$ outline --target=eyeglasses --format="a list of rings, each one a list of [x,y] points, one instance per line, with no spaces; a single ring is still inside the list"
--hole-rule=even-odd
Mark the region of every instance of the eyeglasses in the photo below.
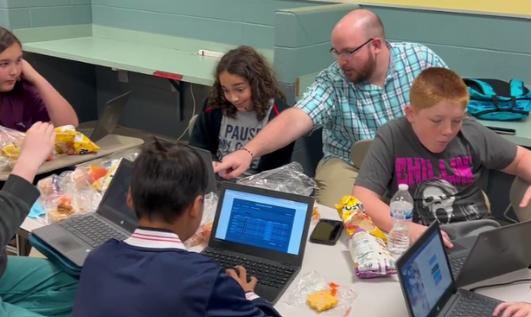
[[[343,56],[346,59],[350,59],[353,55],[354,54],[365,46],[369,43],[375,39],[371,38],[358,47],[353,49],[340,52],[338,52],[333,48],[331,48],[329,52],[330,52],[333,57],[337,59],[339,56]]]

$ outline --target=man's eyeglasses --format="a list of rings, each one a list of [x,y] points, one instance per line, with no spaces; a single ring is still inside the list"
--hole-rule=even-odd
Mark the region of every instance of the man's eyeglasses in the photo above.
[[[354,54],[365,46],[369,43],[375,39],[371,38],[356,48],[349,50],[338,52],[333,48],[330,49],[330,52],[333,57],[337,59],[339,56],[343,56],[346,59],[350,59],[353,55]]]

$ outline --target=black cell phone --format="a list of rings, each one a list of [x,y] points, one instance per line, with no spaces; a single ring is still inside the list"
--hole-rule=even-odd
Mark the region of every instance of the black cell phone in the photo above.
[[[310,236],[310,242],[320,244],[331,245],[335,245],[340,237],[344,227],[342,221],[327,219],[321,219],[315,227]]]
[[[492,130],[498,134],[509,135],[515,135],[517,130],[509,128],[493,127],[487,126],[488,129]]]

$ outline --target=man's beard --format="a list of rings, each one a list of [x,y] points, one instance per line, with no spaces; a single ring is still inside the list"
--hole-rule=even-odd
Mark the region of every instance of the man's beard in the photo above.
[[[368,60],[361,68],[362,69],[357,69],[347,68],[350,72],[350,74],[345,74],[347,78],[351,83],[356,84],[364,83],[368,81],[372,76],[375,71],[376,67],[376,60],[374,56],[370,56]]]

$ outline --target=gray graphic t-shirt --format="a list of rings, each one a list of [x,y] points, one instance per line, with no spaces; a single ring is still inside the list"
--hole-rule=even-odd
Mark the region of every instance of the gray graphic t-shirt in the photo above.
[[[260,132],[261,129],[267,124],[272,107],[270,107],[266,114],[265,118],[261,121],[257,120],[255,111],[245,112],[237,112],[236,118],[231,118],[223,115],[219,136],[219,143],[217,156],[220,161],[223,157],[243,147]],[[251,164],[251,169],[256,169],[259,162],[259,158],[255,158]]]
[[[453,222],[467,221],[484,218],[488,213],[479,182],[482,173],[488,169],[501,170],[507,167],[516,158],[517,146],[482,125],[476,120],[472,118],[465,119],[460,133],[448,144],[444,152],[436,154],[429,152],[419,141],[406,117],[387,122],[378,132],[356,180],[356,185],[366,188],[382,196],[391,197],[398,189],[398,184],[409,184],[409,191],[415,201],[413,220],[418,223],[428,225],[436,219],[443,224]]]

